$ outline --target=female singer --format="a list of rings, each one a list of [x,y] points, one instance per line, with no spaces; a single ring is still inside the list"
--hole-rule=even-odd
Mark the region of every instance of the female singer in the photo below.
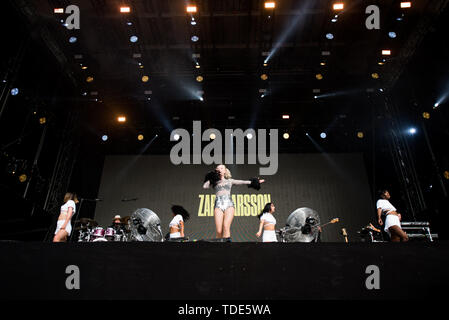
[[[71,223],[71,219],[73,215],[76,211],[76,203],[79,203],[76,193],[66,193],[64,197],[64,205],[61,206],[60,214],[58,218],[57,225],[53,242],[67,242],[67,237],[71,234],[72,228]]]
[[[260,220],[259,231],[255,234],[259,239],[262,234],[262,230],[263,228],[263,233],[262,242],[277,242],[275,230],[276,220],[273,215],[275,211],[275,207],[273,203],[267,203],[262,211],[258,216]]]
[[[398,213],[397,214],[396,208],[388,201],[391,197],[388,190],[382,190],[380,193],[380,198],[382,198],[377,201],[376,205],[379,225],[383,226],[382,215],[386,215],[384,231],[388,233],[392,242],[405,242],[409,240],[407,234],[402,230],[400,221],[402,216]]]
[[[189,214],[183,207],[178,205],[174,205],[171,209],[172,210],[173,218],[170,223],[169,225],[170,233],[170,239],[179,238],[184,237],[184,221],[189,219],[190,215]]]
[[[249,180],[233,180],[230,171],[223,165],[218,165],[214,171],[210,172],[206,175],[205,182],[202,188],[206,189],[212,186],[215,190],[216,197],[215,202],[214,214],[216,229],[216,238],[230,238],[231,235],[230,230],[231,225],[234,215],[235,207],[231,197],[231,189],[233,185],[247,185],[258,190],[260,189],[260,184],[266,181],[257,178],[253,178]]]

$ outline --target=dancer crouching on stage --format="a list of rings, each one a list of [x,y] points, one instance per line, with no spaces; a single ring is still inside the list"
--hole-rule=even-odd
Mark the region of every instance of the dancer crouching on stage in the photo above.
[[[181,206],[177,205],[173,205],[171,209],[174,216],[169,225],[170,233],[170,239],[181,238],[185,237],[184,232],[184,221],[188,220],[190,216],[188,212]]]
[[[388,233],[392,242],[405,242],[409,240],[407,234],[402,230],[400,222],[401,218],[401,214],[397,213],[396,208],[388,201],[391,197],[388,190],[382,190],[380,193],[380,199],[378,200],[376,205],[379,225],[383,226],[382,215],[386,215],[384,231]]]
[[[276,220],[273,215],[275,211],[275,207],[273,203],[267,203],[262,212],[258,216],[260,220],[259,231],[255,234],[259,239],[262,234],[263,229],[263,233],[262,242],[277,242],[276,234],[275,230]]]
[[[258,190],[260,189],[260,184],[266,180],[255,178],[248,180],[237,180],[233,179],[229,170],[223,165],[218,165],[214,171],[210,172],[206,175],[204,186],[202,187],[206,189],[212,186],[215,190],[216,197],[215,202],[214,214],[216,229],[216,238],[230,238],[231,234],[230,229],[234,215],[235,207],[231,197],[231,189],[233,185],[247,185]]]
[[[76,203],[78,203],[77,195],[73,193],[66,193],[64,199],[64,205],[61,206],[60,214],[58,218],[57,225],[53,242],[66,242],[68,237],[71,233],[72,228],[71,223],[71,219],[73,215],[76,211]]]

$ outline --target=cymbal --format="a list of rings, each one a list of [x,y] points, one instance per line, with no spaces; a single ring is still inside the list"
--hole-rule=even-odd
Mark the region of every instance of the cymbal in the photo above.
[[[98,224],[95,220],[87,218],[82,218],[80,219],[75,221],[75,225],[80,225],[78,224],[85,225],[89,225],[94,227],[98,226]]]

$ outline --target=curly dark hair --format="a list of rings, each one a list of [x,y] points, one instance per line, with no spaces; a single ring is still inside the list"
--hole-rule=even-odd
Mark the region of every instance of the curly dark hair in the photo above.
[[[267,203],[262,211],[258,216],[259,220],[264,213],[269,213],[271,210],[271,205],[274,203],[270,202],[268,203]]]
[[[190,215],[187,210],[186,210],[181,206],[177,205],[173,205],[171,208],[172,211],[174,215],[180,215],[182,216],[184,221],[189,219]]]
[[[389,190],[386,189],[382,189],[378,191],[378,196],[379,198],[383,198],[384,194]]]

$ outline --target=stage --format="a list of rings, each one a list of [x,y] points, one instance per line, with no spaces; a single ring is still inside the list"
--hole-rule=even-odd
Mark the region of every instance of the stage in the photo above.
[[[192,242],[176,243],[169,242],[159,243],[147,242],[65,243],[11,242],[5,241],[0,243],[2,284],[1,299],[108,299],[195,300],[282,300],[315,299],[426,299],[434,297],[449,285],[449,274],[447,268],[449,260],[449,242],[369,243],[231,243]]]

